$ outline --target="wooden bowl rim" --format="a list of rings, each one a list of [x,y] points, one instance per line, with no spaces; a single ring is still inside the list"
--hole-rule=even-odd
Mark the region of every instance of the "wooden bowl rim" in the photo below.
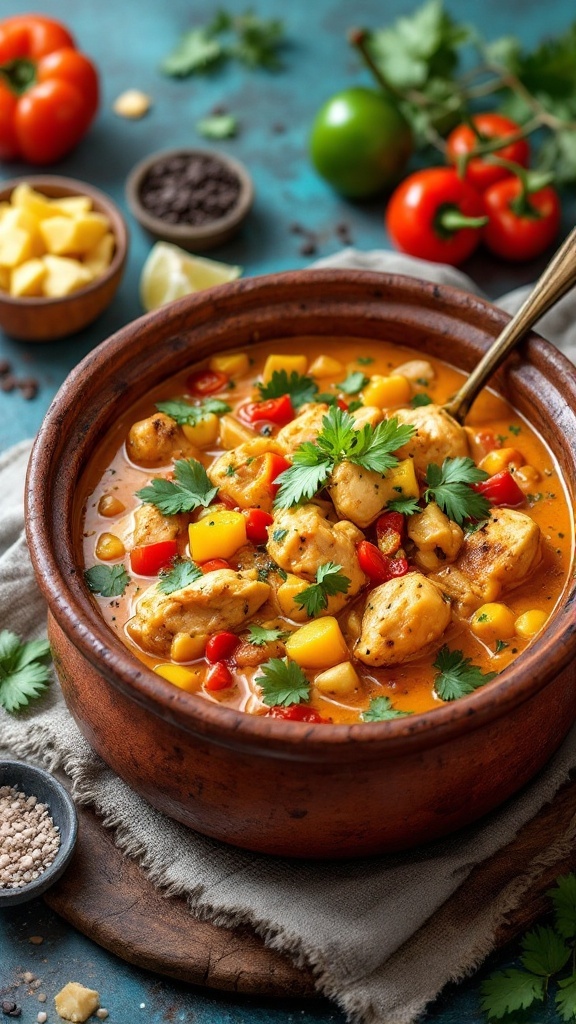
[[[120,271],[127,257],[129,236],[127,224],[120,208],[115,204],[114,200],[99,189],[86,182],[58,175],[26,175],[0,182],[0,202],[8,197],[15,187],[25,183],[50,198],[56,198],[75,195],[86,195],[101,206],[110,220],[115,239],[115,250],[110,264],[104,273],[83,287],[66,296],[52,298],[43,296],[14,297],[4,292],[0,293],[0,304],[16,308],[44,309],[62,307],[75,300],[81,299],[101,289]],[[56,190],[53,195],[44,190],[47,188]]]
[[[140,317],[111,336],[74,368],[55,397],[37,437],[30,459],[26,488],[28,541],[37,579],[55,619],[77,650],[116,688],[158,716],[180,728],[225,746],[277,756],[338,762],[403,755],[446,742],[506,714],[540,690],[576,657],[576,631],[573,624],[573,608],[576,603],[576,581],[574,574],[548,629],[522,656],[491,683],[462,699],[421,714],[380,723],[323,726],[285,722],[228,709],[176,689],[134,657],[105,625],[87,590],[71,594],[65,568],[57,563],[43,513],[50,491],[51,471],[63,420],[79,408],[76,392],[89,375],[116,364],[119,352],[141,350],[143,332],[158,333],[157,343],[188,329],[194,331],[195,315],[217,302],[218,317],[226,317],[226,303],[243,302],[243,307],[259,308],[272,298],[280,283],[302,292],[302,301],[310,297],[310,288],[320,304],[331,286],[338,296],[346,281],[380,297],[387,287],[403,298],[459,319],[468,328],[480,315],[482,334],[495,337],[511,317],[486,300],[448,285],[440,285],[403,275],[357,270],[324,269],[286,272],[242,279],[187,297]],[[532,331],[522,346],[527,356],[509,371],[522,378],[536,357],[562,381],[563,388],[572,394],[576,410],[576,368],[556,348]],[[540,657],[541,640],[547,638],[546,662]]]

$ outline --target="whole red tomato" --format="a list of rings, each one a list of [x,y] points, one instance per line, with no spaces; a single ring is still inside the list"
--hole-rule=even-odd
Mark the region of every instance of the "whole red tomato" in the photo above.
[[[519,124],[497,113],[486,112],[476,115],[471,119],[477,131],[478,136],[469,124],[459,124],[449,135],[446,141],[446,153],[449,164],[457,164],[459,159],[470,153],[484,141],[507,137],[519,131]],[[510,176],[512,172],[507,168],[491,162],[484,157],[474,157],[466,164],[465,179],[477,190],[482,192],[493,184]],[[520,139],[495,151],[494,155],[525,167],[529,166],[530,148],[527,139]]]
[[[35,164],[48,164],[60,159],[78,143],[87,130],[98,108],[99,98],[98,74],[92,62],[77,50],[72,36],[62,24],[42,15],[30,14],[8,18],[0,22],[0,159],[9,160],[20,158]]]
[[[482,197],[451,168],[437,167],[418,171],[407,177],[393,193],[388,204],[386,214],[386,227],[393,244],[401,251],[426,260],[456,265],[464,261],[475,250],[481,239],[481,229],[486,222]]]
[[[484,201],[489,220],[484,230],[483,241],[493,253],[509,261],[519,262],[532,259],[547,249],[553,242],[559,231],[561,219],[561,209],[559,197],[555,189],[549,185],[535,192],[526,194],[522,182],[515,176],[496,183],[484,193]]]

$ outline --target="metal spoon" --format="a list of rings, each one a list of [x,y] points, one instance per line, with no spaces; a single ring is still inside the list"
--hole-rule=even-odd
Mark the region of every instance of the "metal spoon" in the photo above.
[[[488,350],[454,397],[441,407],[462,425],[473,402],[485,384],[515,346],[533,326],[576,282],[576,227],[567,237],[537,281],[533,289],[517,312]]]

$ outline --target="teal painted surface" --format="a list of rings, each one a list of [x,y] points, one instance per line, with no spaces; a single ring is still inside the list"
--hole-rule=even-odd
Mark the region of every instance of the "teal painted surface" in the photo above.
[[[224,105],[241,123],[238,138],[213,145],[245,161],[255,179],[256,203],[244,230],[233,242],[207,255],[243,266],[247,276],[307,266],[311,258],[298,252],[302,239],[290,229],[297,221],[318,235],[318,257],[340,250],[336,225],[346,223],[353,245],[361,249],[390,248],[382,223],[384,200],[355,205],[338,198],[314,173],[307,160],[306,143],[312,117],[324,99],[344,86],[371,81],[346,43],[346,30],[353,25],[377,26],[412,8],[405,0],[294,0],[289,4],[260,0],[252,5],[262,16],[284,16],[289,42],[284,55],[285,71],[275,75],[228,67],[209,76],[176,81],[161,77],[156,67],[195,16],[206,20],[221,4],[192,5],[188,0],[44,0],[40,10],[68,22],[81,46],[101,69],[103,90],[101,114],[82,145],[51,171],[90,181],[114,197],[125,211],[132,236],[127,272],[115,302],[92,328],[67,340],[43,345],[20,343],[0,334],[0,359],[8,358],[16,376],[37,376],[41,387],[36,399],[27,403],[18,392],[0,395],[0,450],[36,433],[50,401],[68,371],[94,346],[141,313],[137,279],[152,242],[129,215],[124,198],[124,181],[131,167],[148,152],[179,145],[206,145],[193,126],[216,106]],[[248,1024],[342,1024],[343,1016],[326,1003],[289,1004],[216,995],[167,981],[126,965],[75,932],[39,902],[3,912],[0,918],[0,991],[15,980],[17,971],[30,970],[43,979],[42,989],[51,996],[72,976],[100,990],[112,1022],[157,1024],[167,1021]],[[575,14],[570,0],[543,5],[535,0],[451,0],[445,5],[458,17],[476,22],[488,36],[516,33],[527,45],[564,29]],[[445,993],[426,1018],[427,1024],[480,1024],[479,981],[489,968],[506,962],[502,954],[477,976]],[[463,268],[493,297],[534,278],[542,266],[537,263],[516,268],[475,257]],[[127,88],[139,88],[153,96],[150,115],[138,122],[123,121],[110,111],[114,98]],[[40,1006],[33,997],[24,997],[23,1024],[34,1021]],[[31,172],[27,166],[17,163],[0,168],[1,179]],[[0,13],[21,13],[35,7],[26,0],[12,0]],[[573,220],[574,203],[570,198],[565,205],[565,230]],[[240,13],[250,5],[242,0],[231,0],[224,6]],[[538,1013],[539,1024],[557,1019],[551,1010]],[[41,946],[30,945],[28,936],[40,934],[46,939]]]

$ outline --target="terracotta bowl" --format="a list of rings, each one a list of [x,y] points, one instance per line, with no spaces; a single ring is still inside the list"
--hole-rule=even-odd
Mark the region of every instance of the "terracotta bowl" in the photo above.
[[[406,277],[357,271],[319,270],[241,280],[176,302],[130,324],[96,349],[72,372],[55,399],[34,446],[28,478],[28,538],[37,577],[49,605],[49,626],[56,664],[68,706],[91,745],[128,784],[164,813],[207,835],[254,850],[300,857],[347,857],[403,849],[446,834],[477,819],[522,787],[550,758],[576,717],[575,579],[571,575],[560,606],[542,636],[498,679],[466,698],[413,717],[375,724],[312,726],[252,716],[221,707],[180,691],[135,660],[106,627],[83,584],[75,512],[77,482],[101,437],[119,413],[153,385],[207,354],[281,336],[336,335],[387,339],[443,359],[469,371],[508,319],[507,315],[468,293]],[[494,386],[524,414],[554,450],[573,497],[576,479],[576,371],[558,351],[534,334],[495,376]]]
[[[34,189],[50,198],[84,195],[92,199],[92,208],[108,216],[115,239],[115,250],[110,264],[106,271],[87,285],[65,297],[58,298],[36,297],[11,297],[5,290],[0,290],[0,326],[9,335],[18,339],[36,342],[45,342],[66,337],[81,330],[98,318],[110,304],[122,279],[128,250],[128,231],[123,215],[113,201],[101,191],[82,181],[51,175],[36,176],[32,175],[3,182],[0,187],[0,202],[8,201],[16,185],[26,182]]]

